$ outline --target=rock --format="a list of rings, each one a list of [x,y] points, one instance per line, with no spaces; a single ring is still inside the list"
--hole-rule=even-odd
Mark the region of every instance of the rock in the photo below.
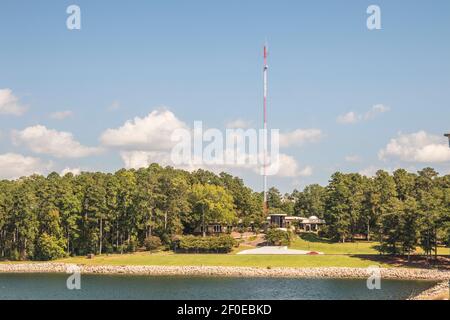
[[[409,299],[410,300],[427,300],[432,299],[439,295],[443,295],[449,292],[450,291],[449,284],[450,281],[444,281],[429,289],[414,297]]]
[[[93,266],[77,265],[82,273],[105,274],[130,274],[153,275],[174,275],[197,276],[244,277],[307,278],[332,278],[355,279],[366,279],[369,275],[368,269],[364,268],[339,268],[335,267],[307,268],[292,268],[268,267],[264,268],[250,267],[230,267],[208,266]],[[379,268],[382,279],[417,280],[422,280],[439,281],[450,280],[450,271],[423,269],[393,268]],[[66,273],[71,265],[63,263],[24,263],[20,264],[0,264],[0,273]]]

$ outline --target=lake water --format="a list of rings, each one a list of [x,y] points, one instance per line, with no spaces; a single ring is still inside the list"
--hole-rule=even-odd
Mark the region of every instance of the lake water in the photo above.
[[[204,278],[131,276],[81,275],[81,290],[68,290],[66,286],[67,274],[0,274],[0,299],[104,299],[221,299],[225,300],[238,299],[287,299],[326,299],[330,300],[343,299],[405,299],[433,286],[436,282],[383,280],[381,290],[367,290],[366,280],[310,279],[236,278]]]

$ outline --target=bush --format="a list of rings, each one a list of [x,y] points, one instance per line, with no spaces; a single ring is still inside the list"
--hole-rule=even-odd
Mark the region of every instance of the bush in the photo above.
[[[179,248],[184,251],[189,252],[206,252],[227,253],[231,251],[236,244],[235,240],[232,236],[228,235],[222,235],[218,236],[204,237],[189,236],[185,236],[180,238],[179,243]]]
[[[132,253],[136,252],[136,251],[138,247],[138,241],[136,237],[135,236],[131,236],[129,242],[127,242],[126,247],[126,252]]]
[[[106,243],[104,246],[103,252],[106,254],[110,254],[114,253],[114,249],[113,245],[109,244],[111,243]]]
[[[319,230],[318,232],[318,236],[322,238],[326,238],[328,234],[325,230]]]
[[[162,233],[158,235],[163,245],[169,245],[169,247],[172,241],[171,240],[171,236],[167,233]]]
[[[57,259],[62,258],[66,256],[65,248],[65,244],[63,240],[60,240],[53,236],[43,233],[38,240],[38,245],[36,258],[40,260],[44,260],[44,261]]]
[[[162,243],[160,238],[156,236],[150,236],[145,239],[144,244],[146,248],[148,251],[152,251],[157,249],[162,246]]]
[[[291,233],[280,229],[271,229],[269,230],[268,230],[265,236],[265,239],[269,245],[280,246],[288,246],[290,243],[292,238]]]
[[[19,261],[20,259],[20,254],[18,250],[16,249],[14,249],[11,251],[10,258],[13,261]]]

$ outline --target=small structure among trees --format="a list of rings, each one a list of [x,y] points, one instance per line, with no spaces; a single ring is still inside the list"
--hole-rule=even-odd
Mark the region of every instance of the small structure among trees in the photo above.
[[[218,223],[210,223],[203,225],[198,226],[194,231],[194,234],[202,234],[204,233],[208,235],[215,235],[232,232],[233,226],[229,225],[225,223],[221,223],[217,222]]]
[[[319,218],[314,216],[307,218],[296,216],[288,216],[287,214],[279,213],[271,213],[267,219],[267,226],[271,228],[275,228],[295,231],[300,232],[318,232],[321,226],[326,224],[325,220]]]

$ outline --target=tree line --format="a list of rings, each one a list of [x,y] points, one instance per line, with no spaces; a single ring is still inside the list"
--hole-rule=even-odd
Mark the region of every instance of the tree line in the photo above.
[[[217,223],[236,224],[240,219],[243,224],[252,221],[263,221],[261,206],[262,200],[261,194],[254,192],[243,184],[242,180],[225,173],[218,175],[202,170],[191,173],[153,164],[147,168],[127,170],[123,169],[115,173],[94,173],[84,172],[79,175],[67,174],[62,177],[55,173],[51,173],[46,177],[35,175],[12,181],[4,180],[0,182],[0,258],[16,260],[33,259],[49,260],[67,255],[77,255],[132,252],[144,244],[146,238],[156,236],[165,244],[170,244],[174,235],[190,234],[202,224]]]
[[[252,225],[256,231],[264,225],[265,219],[262,208],[263,195],[247,187],[240,178],[224,173],[216,174],[203,170],[189,172],[152,164],[148,168],[120,170],[115,173],[86,172],[76,175],[69,173],[63,176],[53,173],[46,176],[34,175],[12,181],[6,180],[0,181],[0,258],[15,260],[35,259],[48,260],[70,255],[77,255],[132,252],[143,246],[150,237],[158,237],[164,245],[169,246],[177,235],[191,234],[201,226],[211,223],[218,223],[237,226],[242,229]],[[408,254],[420,245],[428,255],[434,254],[439,243],[450,244],[450,176],[440,176],[431,167],[414,174],[401,169],[391,174],[381,170],[372,178],[356,174],[334,173],[327,186],[311,185],[304,189],[283,195],[275,188],[269,189],[268,200],[271,213],[281,212],[287,214],[308,217],[313,215],[326,220],[327,224],[321,231],[323,235],[336,241],[352,241],[361,237],[381,242],[380,251],[397,254]]]
[[[336,241],[352,241],[357,238],[363,237],[367,240],[375,240],[380,242],[380,251],[385,253],[410,255],[419,245],[427,255],[437,254],[437,248],[439,244],[450,246],[450,175],[440,176],[433,168],[426,168],[415,174],[402,169],[394,171],[392,175],[382,170],[378,171],[374,177],[368,177],[353,173],[347,174],[338,172],[333,174],[327,186],[313,185],[308,186],[301,192],[295,190],[292,194],[287,194],[282,197],[276,189],[271,189],[269,195],[272,206],[291,214],[308,217],[312,215],[325,219],[327,224],[320,232],[325,236]]]

